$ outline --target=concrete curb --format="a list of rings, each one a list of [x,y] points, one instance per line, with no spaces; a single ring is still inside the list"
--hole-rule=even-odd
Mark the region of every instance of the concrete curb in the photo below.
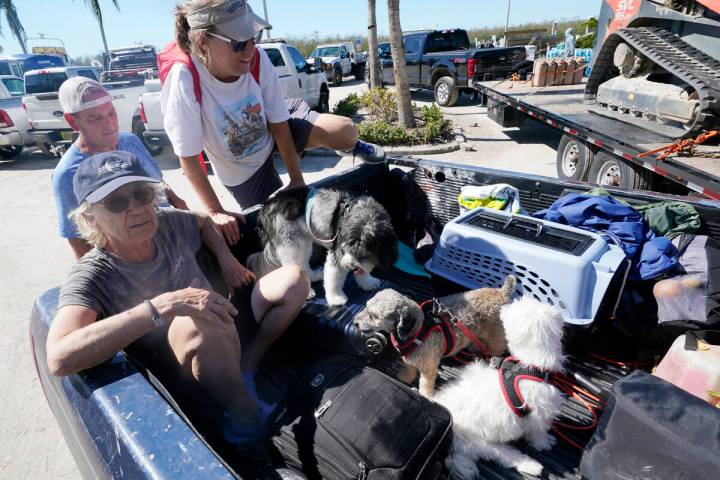
[[[387,147],[383,147],[387,155],[423,155],[447,153],[460,150],[462,144],[458,141],[454,141],[449,143],[433,145],[432,144],[424,145]],[[339,157],[335,150],[324,148],[320,148],[307,151],[306,156],[323,157]]]

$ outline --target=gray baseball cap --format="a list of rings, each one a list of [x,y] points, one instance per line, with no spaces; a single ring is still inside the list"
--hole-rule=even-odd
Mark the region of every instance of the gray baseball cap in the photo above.
[[[202,7],[187,14],[186,18],[191,28],[195,30],[207,28],[213,26],[229,37],[237,41],[245,41],[255,37],[257,33],[264,29],[268,29],[272,26],[253,12],[246,0],[228,0],[218,5]]]

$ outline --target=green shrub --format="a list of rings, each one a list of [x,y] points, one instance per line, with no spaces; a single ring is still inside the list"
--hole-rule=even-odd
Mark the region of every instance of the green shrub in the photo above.
[[[361,105],[361,100],[356,93],[352,93],[345,98],[339,101],[332,113],[340,116],[350,117],[357,113]]]
[[[362,140],[380,145],[411,145],[417,143],[417,135],[415,131],[406,129],[403,127],[395,126],[383,121],[373,121],[369,122],[364,122],[359,125],[359,136]]]
[[[371,120],[384,122],[390,124],[397,121],[398,116],[397,111],[398,110],[395,92],[389,89],[375,88],[363,94],[361,98],[362,105],[369,109]]]
[[[452,121],[445,119],[439,107],[433,103],[430,107],[423,106],[421,110],[422,119],[425,123],[424,127],[421,131],[421,137],[424,143],[431,143],[450,138],[452,135]]]

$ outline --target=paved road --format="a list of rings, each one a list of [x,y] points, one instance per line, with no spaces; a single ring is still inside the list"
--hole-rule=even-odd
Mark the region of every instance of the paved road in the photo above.
[[[0,248],[2,255],[0,282],[0,307],[4,317],[4,331],[0,339],[0,381],[3,412],[0,419],[0,479],[47,479],[66,480],[80,478],[72,458],[47,404],[33,367],[27,333],[28,321],[34,299],[48,288],[61,284],[73,261],[69,248],[57,235],[57,224],[50,182],[56,159],[44,157],[39,152],[26,149],[17,161],[0,161],[0,190],[2,197]],[[455,124],[461,126],[476,151],[464,151],[428,157],[445,159],[462,163],[553,176],[555,172],[553,149],[560,139],[557,134],[540,124],[522,131],[512,129],[503,131],[486,117],[485,109],[464,98],[457,107],[446,110]],[[167,150],[157,158],[167,181],[192,206],[199,206],[180,170],[177,159]],[[350,158],[307,156],[303,164],[307,180],[312,181],[345,169],[353,164]],[[331,88],[331,104],[353,91],[363,91],[366,87],[362,82],[348,81],[340,87]],[[412,95],[415,102],[422,104],[432,101],[431,94],[417,92]],[[234,202],[224,189],[216,188],[227,208],[232,208]],[[218,187],[216,177],[210,180]]]

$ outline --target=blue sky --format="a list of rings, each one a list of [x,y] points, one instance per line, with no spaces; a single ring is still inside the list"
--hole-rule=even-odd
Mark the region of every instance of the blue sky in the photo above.
[[[341,33],[365,34],[367,22],[367,2],[363,0],[266,0],[269,20],[273,27],[273,36],[303,36],[310,37]],[[39,33],[63,39],[70,57],[96,54],[102,50],[102,42],[97,23],[83,0],[13,0],[28,37],[37,37]],[[161,46],[167,43],[173,36],[173,13],[176,0],[119,0],[120,11],[116,10],[110,0],[101,0],[107,41],[110,48],[129,45],[138,42]],[[505,24],[507,0],[401,0],[401,25],[404,30],[427,28],[470,28]],[[600,0],[511,0],[510,23],[577,17],[585,18],[598,15]],[[5,54],[20,53],[20,49],[3,16],[0,23],[2,30],[1,45]],[[388,32],[387,4],[386,0],[377,0],[378,29],[381,34]],[[251,7],[262,16],[263,6],[262,0],[250,0]]]

